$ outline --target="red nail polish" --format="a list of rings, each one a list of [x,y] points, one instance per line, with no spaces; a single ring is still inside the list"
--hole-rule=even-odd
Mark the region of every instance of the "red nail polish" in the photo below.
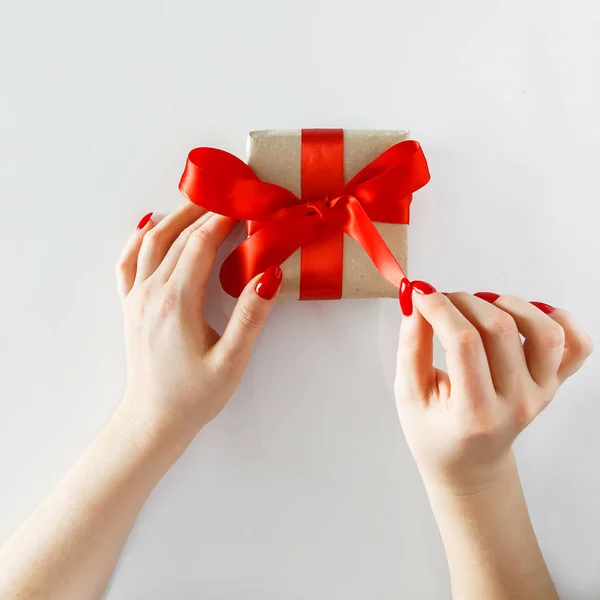
[[[500,296],[499,294],[490,292],[478,292],[473,295],[488,302],[493,304]]]
[[[151,212],[142,217],[142,218],[138,224],[137,226],[137,230],[140,230],[144,228],[148,223],[153,215],[153,212]]]
[[[437,290],[430,284],[426,282],[417,280],[411,282],[413,289],[419,293],[424,295],[428,295],[436,292]]]
[[[531,304],[546,314],[551,314],[555,309],[555,308],[548,304],[540,302],[532,301]]]
[[[403,316],[409,316],[413,313],[412,290],[412,286],[410,282],[407,278],[403,278],[400,285],[399,294],[399,300]]]
[[[271,266],[263,274],[256,287],[256,292],[262,299],[271,300],[275,295],[279,289],[281,284],[283,275],[282,270],[279,266]]]

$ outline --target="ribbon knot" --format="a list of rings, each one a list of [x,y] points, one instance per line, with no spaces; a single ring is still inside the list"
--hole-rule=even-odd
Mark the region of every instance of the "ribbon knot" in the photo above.
[[[332,202],[327,195],[325,197],[319,200],[315,201],[307,201],[306,204],[307,208],[312,212],[308,214],[317,214],[322,222],[325,222],[326,218],[326,213],[332,209],[335,201],[340,198],[336,198]]]
[[[408,223],[412,193],[424,186],[430,179],[427,162],[417,141],[405,141],[392,146],[369,164],[340,189],[331,191],[336,195],[318,194],[316,200],[308,193],[310,200],[302,200],[285,188],[261,181],[249,166],[236,157],[222,150],[211,148],[195,148],[190,153],[178,188],[189,200],[209,211],[247,222],[248,237],[227,257],[221,269],[220,280],[225,291],[234,297],[238,297],[248,282],[271,266],[280,265],[298,249],[311,252],[310,269],[301,271],[301,298],[328,299],[341,296],[342,255],[330,256],[320,249],[323,242],[344,234],[353,238],[367,253],[383,277],[399,289],[405,274],[373,223]],[[326,288],[319,273],[327,262],[340,283]],[[317,160],[314,166],[318,175],[320,164]]]

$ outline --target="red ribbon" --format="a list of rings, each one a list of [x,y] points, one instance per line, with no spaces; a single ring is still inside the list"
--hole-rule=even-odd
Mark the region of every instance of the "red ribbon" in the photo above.
[[[209,211],[248,222],[248,237],[224,262],[220,274],[221,284],[228,294],[237,298],[249,281],[272,265],[280,265],[298,249],[302,247],[301,299],[335,299],[341,297],[343,257],[343,233],[347,234],[360,244],[383,276],[398,289],[405,274],[372,222],[408,224],[412,193],[425,185],[430,178],[426,160],[418,141],[405,141],[394,145],[369,164],[343,186],[343,130],[302,130],[302,199],[283,187],[260,181],[251,168],[238,158],[222,150],[211,148],[195,148],[190,153],[178,188],[189,200]]]
[[[301,147],[301,191],[303,201],[322,213],[321,204],[341,193],[344,186],[344,146],[343,129],[312,129],[302,130]],[[301,256],[300,300],[339,299],[342,295],[344,234],[342,228],[327,237],[302,247]]]

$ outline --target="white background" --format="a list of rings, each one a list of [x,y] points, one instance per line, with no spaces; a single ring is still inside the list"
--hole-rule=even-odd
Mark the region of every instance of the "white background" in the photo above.
[[[4,0],[0,4],[0,176],[1,222],[0,539],[5,539],[60,478],[112,412],[125,386],[120,309],[114,288],[113,264],[140,217],[148,211],[172,211],[181,201],[176,186],[189,149],[214,144],[242,156],[249,129],[319,127],[410,128],[429,158],[433,181],[415,197],[410,235],[411,276],[432,282],[438,289],[507,292],[569,308],[600,339],[599,297],[600,18],[597,0],[506,0],[499,2],[428,0],[305,0],[121,1],[88,2]],[[240,389],[222,415],[206,429],[152,495],[132,535],[108,595],[110,599],[375,599],[449,598],[448,577],[440,541],[422,486],[395,415],[392,387],[399,310],[395,300],[292,304],[279,308],[271,320]],[[600,597],[599,354],[598,352],[516,444],[532,517],[551,570],[565,599],[589,600]],[[218,327],[224,322],[227,303],[215,284],[209,314]]]

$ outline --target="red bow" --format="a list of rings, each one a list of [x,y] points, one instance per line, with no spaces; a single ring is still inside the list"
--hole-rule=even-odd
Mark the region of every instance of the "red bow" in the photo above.
[[[417,141],[404,141],[393,146],[365,167],[340,190],[319,199],[301,199],[283,187],[260,181],[251,168],[238,158],[224,151],[212,148],[197,148],[190,152],[179,188],[188,199],[209,211],[249,222],[248,237],[224,262],[220,275],[222,286],[228,294],[237,298],[249,281],[272,265],[280,265],[299,248],[307,249],[347,234],[359,243],[385,278],[398,288],[405,274],[372,222],[408,223],[412,193],[425,185],[430,179],[427,162]],[[301,291],[301,298],[322,299],[341,296],[341,256],[332,258],[327,278],[331,279],[331,272],[340,281],[332,286],[313,285]],[[303,266],[301,284],[304,288],[305,272],[316,274],[329,259],[326,255],[319,260]],[[317,152],[314,173],[318,173],[324,147]],[[303,140],[303,197],[305,184]]]

